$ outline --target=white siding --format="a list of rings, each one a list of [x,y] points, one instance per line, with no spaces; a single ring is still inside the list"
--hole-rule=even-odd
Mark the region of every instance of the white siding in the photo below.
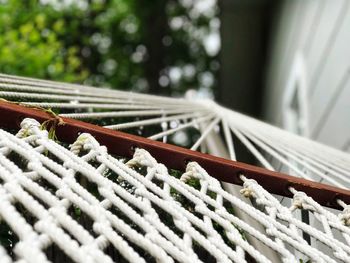
[[[302,58],[303,70],[302,78],[306,85],[306,97],[309,133],[311,137],[325,143],[344,150],[350,150],[350,0],[298,0],[291,1],[287,0],[282,2],[278,10],[280,14],[276,20],[273,35],[270,60],[267,77],[267,87],[264,100],[265,116],[267,120],[280,126],[284,124],[284,107],[283,102],[287,88],[295,71],[295,66],[300,64],[300,58],[296,64],[297,57]]]

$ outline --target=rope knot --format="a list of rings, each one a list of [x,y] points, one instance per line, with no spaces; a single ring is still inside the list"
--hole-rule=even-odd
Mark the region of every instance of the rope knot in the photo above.
[[[186,182],[192,178],[202,180],[207,182],[210,186],[214,187],[221,188],[221,186],[220,182],[216,179],[212,177],[196,162],[189,162],[186,167],[186,172],[183,174],[182,175],[180,179],[181,181]]]
[[[250,198],[254,196],[254,190],[250,188],[246,187],[248,188],[244,188],[240,190],[240,193],[246,198]]]
[[[243,196],[247,198],[252,198],[250,197],[256,198],[256,189],[258,185],[258,184],[255,180],[251,179],[245,179],[244,182],[243,187],[240,191],[240,192]]]
[[[71,145],[70,144],[70,149],[74,154],[78,155],[82,150],[86,150],[89,151],[93,150],[99,153],[103,154],[107,154],[107,150],[105,146],[100,146],[100,145],[97,141],[91,134],[87,133],[83,133],[79,135],[75,142]]]
[[[33,135],[39,135],[43,136],[47,138],[48,136],[48,132],[45,130],[41,130],[40,128],[41,126],[39,122],[34,119],[30,118],[27,118],[23,119],[20,125],[21,128],[16,135],[19,138],[24,138]]]
[[[168,170],[166,166],[163,164],[158,163],[155,168],[156,168],[156,171],[160,174],[168,174]]]
[[[180,181],[185,182],[185,183],[189,180],[193,178],[198,179],[202,179],[199,173],[197,168],[198,164],[199,163],[193,162],[191,162],[187,164],[186,168],[186,172],[182,174],[181,178],[180,176]]]
[[[30,129],[36,127],[40,127],[40,123],[36,120],[31,118],[27,118],[23,119],[20,125],[22,129]]]
[[[347,205],[344,209],[338,216],[340,220],[344,225],[349,226],[350,226],[350,205]]]
[[[132,159],[127,162],[126,165],[130,167],[137,166],[156,167],[158,163],[157,162],[150,154],[149,152],[143,149],[137,148],[135,151],[135,152]]]
[[[309,197],[303,192],[296,192],[293,197],[293,201],[291,209],[292,211],[296,209],[300,209],[314,211],[316,210],[315,207],[308,202]]]

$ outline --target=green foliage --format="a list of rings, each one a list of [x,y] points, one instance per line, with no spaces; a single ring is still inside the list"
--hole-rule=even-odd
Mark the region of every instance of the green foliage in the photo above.
[[[72,82],[84,82],[88,84],[110,86],[114,88],[161,94],[182,94],[189,88],[200,88],[211,89],[215,87],[215,75],[218,69],[217,55],[207,51],[205,47],[205,37],[210,34],[217,23],[217,7],[210,12],[198,12],[194,7],[194,1],[170,0],[156,0],[147,2],[132,0],[76,0],[68,4],[64,1],[36,0],[2,0],[0,4],[0,72],[28,76]]]
[[[80,81],[87,77],[87,71],[82,68],[78,54],[78,47],[72,46],[67,48],[64,42],[61,38],[65,34],[64,27],[65,20],[61,18],[61,14],[53,9],[39,4],[35,1],[21,1],[9,0],[0,5],[0,43],[0,71],[5,73],[53,79],[58,79],[66,81]]]

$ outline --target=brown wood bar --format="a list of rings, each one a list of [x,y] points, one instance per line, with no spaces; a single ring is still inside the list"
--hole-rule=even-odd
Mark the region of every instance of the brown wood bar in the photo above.
[[[61,141],[69,143],[73,143],[80,133],[89,133],[95,137],[101,145],[105,145],[108,149],[109,153],[125,157],[132,157],[135,147],[142,148],[150,152],[150,154],[160,162],[173,169],[184,170],[188,162],[193,161],[197,162],[212,176],[221,181],[238,185],[242,185],[242,180],[238,177],[242,174],[248,178],[254,179],[263,187],[271,193],[288,197],[293,195],[288,189],[292,187],[307,194],[319,203],[324,206],[341,209],[335,200],[339,199],[350,205],[350,191],[324,184],[314,182],[247,164],[229,160],[198,152],[172,145],[117,131],[112,130],[88,123],[68,118],[62,118],[64,125],[59,125],[55,126],[57,138]],[[0,101],[0,128],[18,129],[21,122],[24,118],[33,118],[41,122],[54,119],[56,117],[43,110],[19,105],[11,102]]]

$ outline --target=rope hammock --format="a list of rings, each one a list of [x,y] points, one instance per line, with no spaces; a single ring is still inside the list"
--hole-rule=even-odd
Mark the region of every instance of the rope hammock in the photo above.
[[[289,186],[293,199],[274,195],[260,185],[258,180],[249,179],[242,171],[243,188],[221,183],[205,170],[200,163],[189,162],[184,172],[169,169],[158,161],[145,149],[138,148],[131,159],[114,155],[89,134],[82,133],[70,147],[63,141],[58,143],[41,124],[33,119],[26,118],[22,121],[20,131],[0,129],[0,230],[4,232],[1,237],[0,262],[50,262],[114,262],[296,262],[350,262],[350,209],[340,196],[334,196],[341,211],[331,210],[321,205],[305,193]],[[51,109],[60,116],[97,123],[110,129],[123,130],[165,142],[176,143],[175,136],[190,128],[196,131],[188,148],[235,159],[234,143],[241,142],[263,168],[283,172],[310,180],[319,181],[345,189],[349,188],[350,158],[348,154],[290,133],[222,107],[210,101],[166,98],[83,86],[4,75],[0,75],[0,97],[31,107]]]
[[[81,134],[68,150],[48,137],[48,131],[40,129],[40,124],[32,119],[25,119],[21,124],[21,128],[15,136],[3,130],[0,131],[1,152],[0,159],[1,177],[0,198],[0,214],[2,219],[16,236],[17,243],[13,244],[13,252],[19,261],[28,262],[47,262],[53,247],[59,250],[72,260],[79,262],[112,262],[111,257],[106,252],[110,246],[115,250],[116,259],[124,259],[131,262],[175,262],[198,262],[210,259],[219,262],[246,262],[248,256],[259,262],[269,262],[269,255],[263,255],[247,242],[247,236],[251,236],[278,253],[283,262],[296,262],[300,259],[291,251],[291,247],[306,256],[313,262],[336,262],[337,259],[348,263],[350,256],[350,216],[348,208],[337,216],[323,208],[302,192],[293,191],[294,197],[291,207],[283,207],[278,200],[262,188],[256,181],[242,177],[244,184],[241,192],[244,196],[254,199],[260,209],[247,204],[223,190],[219,182],[208,174],[196,163],[189,163],[184,174],[169,176],[168,169],[157,161],[145,150],[137,149],[132,159],[127,161],[113,156],[89,134]],[[293,216],[293,211],[300,208],[305,209],[313,213],[322,226],[323,230],[316,230]],[[257,230],[234,215],[232,208],[242,211],[265,227],[265,233]],[[316,249],[307,243],[302,236],[304,232],[328,248],[331,253]],[[2,247],[0,262],[11,262],[11,258]],[[337,230],[342,236],[338,237],[332,234],[332,229]]]

